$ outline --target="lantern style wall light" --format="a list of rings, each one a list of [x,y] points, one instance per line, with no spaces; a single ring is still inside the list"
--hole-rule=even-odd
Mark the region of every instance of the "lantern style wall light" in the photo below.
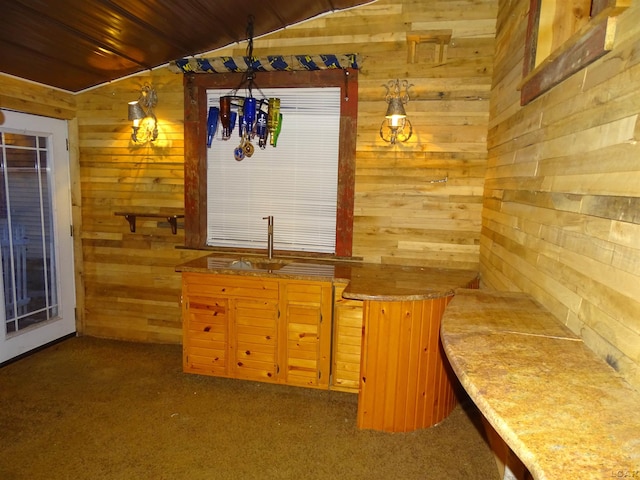
[[[412,127],[411,123],[407,117],[404,106],[409,100],[409,89],[411,86],[407,80],[400,81],[396,79],[388,82],[385,86],[386,90],[385,99],[388,105],[384,120],[381,125],[379,133],[381,138],[385,141],[393,145],[397,142],[405,142],[409,140],[412,135]]]
[[[158,135],[157,120],[153,110],[157,104],[157,95],[155,89],[148,85],[144,85],[141,90],[140,96],[137,101],[128,102],[128,118],[132,123],[132,133],[131,138],[134,143],[141,144],[155,141]]]

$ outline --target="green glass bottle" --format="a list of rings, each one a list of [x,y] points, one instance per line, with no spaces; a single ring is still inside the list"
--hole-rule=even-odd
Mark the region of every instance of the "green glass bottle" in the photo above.
[[[276,147],[278,138],[281,131],[282,125],[282,118],[283,118],[282,114],[278,114],[278,122],[275,131],[271,134],[270,143],[273,147]]]

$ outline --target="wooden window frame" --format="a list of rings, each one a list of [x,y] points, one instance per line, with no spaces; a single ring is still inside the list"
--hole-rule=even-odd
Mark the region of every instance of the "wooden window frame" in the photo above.
[[[615,32],[615,17],[630,6],[631,0],[591,0],[590,21],[576,32],[537,66],[536,61],[539,22],[543,0],[530,0],[530,5],[525,50],[525,56],[523,72],[523,80],[521,84],[521,104],[525,105],[586,66],[602,56],[612,49]]]
[[[336,219],[336,257],[348,257],[352,255],[356,144],[357,130],[358,84],[357,69],[331,69],[314,71],[259,72],[256,76],[255,85],[261,88],[294,87],[339,87],[341,91],[340,136],[338,171],[338,191]],[[243,78],[243,73],[227,73],[225,74],[186,74],[184,80],[184,146],[185,248],[214,249],[206,245],[207,231],[207,185],[206,181],[207,161],[206,135],[207,103],[207,89],[226,88],[230,90],[237,88]]]

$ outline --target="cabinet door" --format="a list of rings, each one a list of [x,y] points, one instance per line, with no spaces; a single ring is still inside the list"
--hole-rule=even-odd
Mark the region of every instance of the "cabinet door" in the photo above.
[[[281,365],[280,374],[283,382],[293,385],[321,387],[327,387],[330,379],[331,312],[332,298],[332,287],[330,282],[310,282],[286,280],[280,283],[280,295],[283,313],[281,321],[281,334],[280,351]]]
[[[342,293],[347,284],[336,284],[334,294],[333,330],[332,377],[331,389],[358,393],[360,381],[360,373],[361,351],[363,324],[363,301],[344,299]]]
[[[185,372],[213,375],[227,376],[229,372],[227,348],[229,334],[228,330],[229,320],[228,314],[229,308],[227,299],[202,296],[195,293],[183,296],[183,368]]]
[[[277,357],[278,325],[278,300],[272,299],[232,298],[233,315],[230,350],[233,359],[232,374],[235,378],[254,380],[268,382],[276,382],[278,366]]]
[[[276,381],[277,371],[277,327],[279,290],[277,280],[233,275],[220,275],[185,272],[183,276],[183,368],[185,372],[242,378],[264,381]]]

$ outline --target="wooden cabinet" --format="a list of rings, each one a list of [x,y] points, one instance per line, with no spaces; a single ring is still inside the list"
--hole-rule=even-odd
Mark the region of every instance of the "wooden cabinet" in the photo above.
[[[278,281],[266,278],[225,275],[214,275],[184,272],[183,277],[183,296],[182,301],[183,323],[183,368],[185,372],[242,378],[265,381],[276,381],[277,362],[278,308],[279,294]]]
[[[301,281],[252,276],[205,274],[184,272],[183,277],[183,366],[185,372],[322,388],[328,387],[330,376],[332,282]]]

